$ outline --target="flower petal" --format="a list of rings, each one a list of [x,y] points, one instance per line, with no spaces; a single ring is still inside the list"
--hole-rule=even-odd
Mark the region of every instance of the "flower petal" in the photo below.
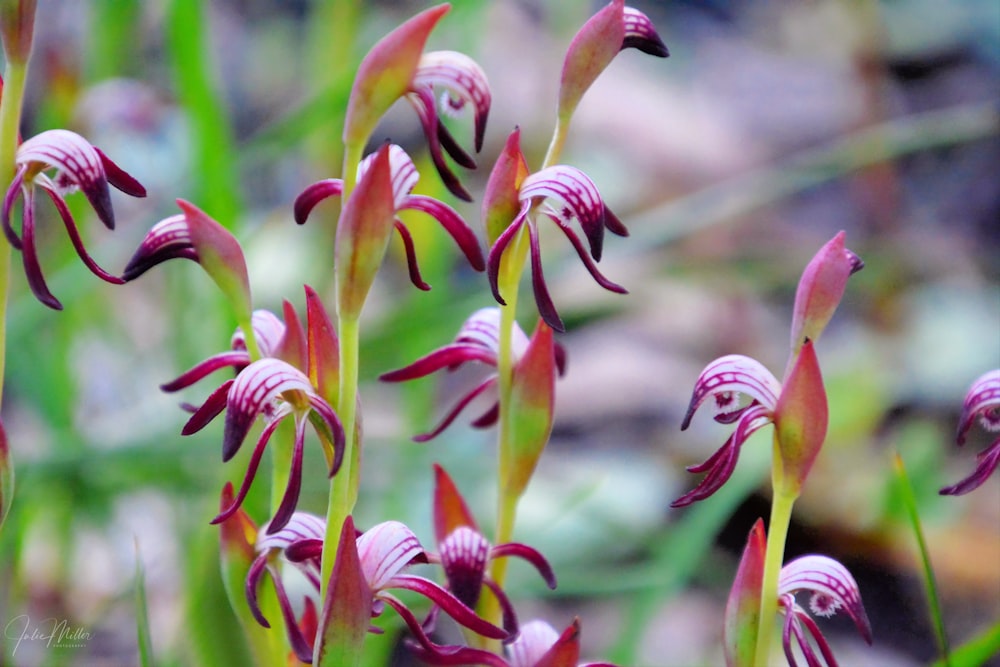
[[[635,48],[647,54],[664,58],[669,56],[668,49],[662,41],[651,21],[645,14],[634,8],[626,6],[623,12],[623,17],[625,29],[625,35],[620,49]]]
[[[134,280],[154,266],[170,259],[183,258],[198,262],[198,255],[193,245],[186,217],[181,213],[159,221],[149,230],[123,271],[122,278],[126,281]]]
[[[473,231],[455,210],[446,204],[430,197],[419,195],[411,195],[405,199],[405,208],[425,212],[437,220],[452,237],[471,265],[477,271],[484,271],[486,267],[485,260],[478,239]]]
[[[293,207],[294,220],[300,225],[305,223],[314,207],[323,200],[332,196],[340,196],[343,191],[343,179],[325,179],[309,186],[296,197]]]
[[[390,580],[415,559],[425,559],[423,548],[416,536],[407,526],[397,521],[387,521],[378,524],[362,534],[357,540],[357,548],[365,578],[370,588],[376,592],[386,586]]]
[[[961,446],[965,441],[968,432],[978,418],[986,430],[997,430],[1000,426],[1000,368],[983,374],[973,382],[965,398],[956,437],[957,444]]]
[[[577,168],[566,165],[555,165],[530,175],[523,181],[519,195],[522,202],[538,198],[547,199],[555,215],[566,223],[574,219],[578,220],[589,242],[591,255],[597,261],[601,260],[605,222],[605,206],[593,181]]]
[[[828,598],[834,605],[830,613],[842,606],[854,622],[860,633],[867,643],[872,644],[872,634],[870,625],[862,603],[858,586],[850,572],[836,560],[822,555],[809,555],[795,559],[782,567],[779,580],[779,598],[785,594],[805,590]]]
[[[777,379],[759,362],[743,355],[727,355],[714,360],[704,369],[697,380],[690,404],[681,425],[681,431],[688,427],[694,413],[709,396],[730,393],[745,393],[770,410],[774,410],[781,391],[781,386]]]
[[[413,86],[445,87],[449,95],[444,101],[446,113],[461,110],[467,102],[472,104],[474,113],[475,135],[475,152],[481,151],[485,133],[485,128],[491,104],[491,95],[487,78],[481,67],[472,59],[463,53],[452,51],[434,51],[423,54],[414,77]]]
[[[548,562],[540,552],[530,546],[520,543],[507,543],[492,547],[490,554],[490,559],[514,556],[522,559],[534,566],[551,590],[555,589],[557,585],[555,574]]]

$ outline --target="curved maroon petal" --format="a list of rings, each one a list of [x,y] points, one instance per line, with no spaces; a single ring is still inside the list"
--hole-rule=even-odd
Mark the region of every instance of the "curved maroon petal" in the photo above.
[[[427,635],[424,628],[409,609],[399,600],[393,596],[383,593],[380,598],[395,610],[413,634],[413,639],[407,640],[407,646],[410,652],[425,662],[432,665],[486,665],[492,667],[509,667],[506,661],[499,656],[488,652],[461,646],[445,645],[434,644]]]
[[[265,628],[271,628],[270,624],[264,616],[259,606],[258,599],[258,594],[259,584],[266,569],[267,563],[267,552],[260,554],[252,563],[249,569],[245,582],[245,593],[251,613],[257,622]],[[275,586],[282,585],[276,581]]]
[[[403,244],[408,269],[409,277],[414,286],[423,291],[429,291],[432,287],[424,281],[420,273],[412,237],[409,231],[402,223],[397,220],[394,224],[394,227],[399,234]]]
[[[606,229],[617,236],[624,237],[629,237],[629,231],[617,216],[616,216],[606,204],[604,207],[604,224]]]
[[[548,200],[553,213],[565,224],[574,219],[578,221],[589,243],[591,256],[597,261],[601,259],[606,216],[604,203],[596,186],[591,179],[579,169],[566,165],[557,165],[540,170],[524,179],[518,196],[524,201],[538,198]]]
[[[496,367],[497,359],[496,353],[477,345],[452,343],[428,354],[405,367],[379,375],[379,380],[387,382],[400,382],[424,377],[444,368],[450,368],[468,362],[477,361]]]
[[[94,150],[100,158],[107,180],[110,184],[120,191],[131,196],[138,198],[143,198],[147,196],[147,192],[144,186],[136,179],[122,169],[114,162],[100,149],[94,146]]]
[[[267,444],[281,420],[276,418],[266,426],[259,437],[248,463],[247,469],[236,496],[231,504],[210,521],[211,524],[221,523],[233,515],[241,506],[254,479]],[[288,523],[288,517],[283,517],[284,523]],[[269,530],[268,534],[274,532]]]
[[[312,658],[312,647],[305,638],[299,626],[286,591],[281,581],[280,573],[269,566],[271,577],[275,584],[275,588],[286,631],[290,646],[300,661],[311,664]]]
[[[501,609],[502,615],[502,622],[504,629],[508,632],[509,638],[516,636],[519,630],[519,625],[515,609],[512,602],[496,581],[486,577],[482,583],[489,588],[495,597]]]
[[[609,280],[601,273],[583,245],[579,238],[573,230],[560,220],[556,220],[557,225],[564,233],[573,246],[579,257],[589,273],[600,286],[612,292],[622,294],[628,294],[627,289]]]
[[[689,425],[694,413],[709,396],[724,394],[744,393],[756,400],[770,411],[774,411],[781,388],[779,381],[759,362],[743,355],[726,355],[713,361],[702,371],[697,380],[689,406],[681,425],[681,430],[685,430]]]
[[[471,426],[478,429],[482,429],[490,427],[496,424],[499,417],[499,401],[498,401],[479,417],[469,423]]]
[[[202,429],[226,408],[229,389],[233,383],[234,379],[229,379],[212,392],[202,405],[197,408],[182,429],[181,435],[190,435]]]
[[[149,230],[123,271],[122,278],[127,282],[137,278],[154,266],[170,259],[181,258],[198,261],[198,255],[193,244],[187,219],[184,214],[177,214],[159,221]]]
[[[509,244],[525,223],[527,213],[530,208],[530,202],[526,202],[515,219],[498,237],[488,252],[487,261],[487,273],[492,293],[496,301],[502,305],[507,305],[499,291],[499,272],[503,254]]]
[[[966,478],[955,484],[941,489],[939,493],[943,495],[963,495],[981,486],[997,468],[1000,463],[1000,439],[996,439],[988,448],[977,455],[977,464],[973,473]]]
[[[332,196],[340,196],[343,191],[343,179],[325,179],[309,186],[296,197],[293,207],[296,224],[304,224],[314,207],[323,200]]]
[[[565,332],[565,327],[555,308],[544,279],[538,235],[534,225],[528,224],[530,244],[531,275],[533,290],[537,307],[542,318],[554,331]]]
[[[782,638],[783,649],[787,660],[790,667],[797,667],[798,663],[794,656],[791,643],[792,636],[794,637],[807,662],[808,667],[822,667],[811,644],[806,636],[802,626],[805,625],[814,639],[828,666],[834,667],[838,664],[826,640],[815,621],[797,607],[792,598],[793,610],[786,611],[786,618],[783,625]]]
[[[477,530],[469,526],[459,526],[441,541],[439,546],[441,563],[451,592],[464,604],[470,608],[475,608],[480,596],[487,565],[491,553],[489,541]]]
[[[187,387],[199,381],[215,371],[225,367],[232,367],[237,368],[250,364],[250,358],[246,351],[238,350],[236,351],[229,351],[214,355],[196,365],[173,380],[160,385],[160,389],[165,392],[175,392]]]
[[[489,559],[514,556],[522,559],[533,565],[545,581],[550,590],[554,590],[557,585],[555,574],[548,562],[540,552],[533,548],[521,543],[507,543],[491,547]]]
[[[485,133],[485,129],[491,104],[491,93],[485,72],[474,60],[462,53],[454,51],[431,51],[423,54],[414,77],[414,87],[428,86],[432,89],[436,85],[447,89],[447,96],[443,100],[446,113],[459,111],[468,103],[472,103],[474,116],[474,141],[476,153],[481,151]]]
[[[384,588],[399,588],[413,591],[425,597],[438,606],[457,623],[485,637],[493,639],[508,639],[508,634],[504,629],[494,625],[479,616],[451,593],[438,584],[428,579],[416,575],[402,574],[396,574]],[[381,591],[377,596],[388,601],[394,597]]]
[[[342,462],[346,445],[346,438],[342,423],[335,411],[323,398],[317,395],[310,395],[309,400],[312,410],[312,414],[319,416],[329,432],[325,434],[316,433],[322,437],[328,437],[333,447],[333,455],[327,476],[332,477],[338,472]]]
[[[450,409],[433,430],[427,433],[417,435],[412,438],[416,442],[426,442],[436,437],[451,424],[464,409],[471,402],[489,388],[494,386],[497,381],[496,376],[493,376],[477,386],[465,395]],[[484,419],[481,416],[477,421]]]
[[[465,201],[472,201],[471,195],[461,184],[459,180],[450,169],[444,159],[442,146],[438,130],[440,123],[435,106],[435,102],[432,88],[427,85],[411,91],[406,97],[416,111],[428,143],[429,153],[442,181],[448,190],[455,196]]]
[[[295,438],[286,488],[281,501],[266,529],[266,534],[273,534],[285,526],[295,511],[301,490],[305,419],[296,419],[295,430]]]
[[[38,258],[35,241],[35,232],[33,202],[33,196],[27,191],[24,198],[24,208],[22,234],[22,260],[27,280],[32,293],[45,305],[55,310],[62,310],[62,304],[49,290],[44,278]]]
[[[0,216],[4,233],[11,246],[18,250],[22,250],[22,245],[21,240],[13,229],[10,219],[10,215],[14,204],[18,196],[24,189],[24,178],[27,166],[22,164],[18,169],[10,186],[5,194]],[[25,192],[25,206],[27,206],[27,196]]]
[[[85,248],[72,215],[63,198],[52,185],[45,182],[40,175],[38,178],[40,187],[49,197],[57,209],[76,252],[80,258],[92,273],[103,280],[112,284],[125,284],[124,279],[107,272],[98,265],[87,252]]]
[[[443,149],[459,165],[468,169],[473,169],[477,168],[477,164],[474,158],[467,152],[463,149],[442,121],[438,117],[437,126],[437,135]]]
[[[455,241],[473,268],[477,271],[484,271],[486,267],[484,257],[476,235],[469,226],[453,208],[442,202],[427,196],[419,195],[410,195],[406,200],[405,208],[425,212],[439,222]]]
[[[964,400],[956,436],[956,443],[960,446],[964,444],[967,434],[977,419],[981,420],[984,426],[990,430],[995,430],[992,426],[1000,426],[1000,368],[985,373],[973,382]]]
[[[669,52],[649,18],[639,10],[626,6],[623,12],[623,18],[625,33],[621,49],[634,48],[653,56],[665,58],[669,56]]]

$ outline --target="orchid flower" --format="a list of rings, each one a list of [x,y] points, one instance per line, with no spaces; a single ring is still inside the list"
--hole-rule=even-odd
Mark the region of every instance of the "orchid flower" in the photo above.
[[[534,620],[524,625],[519,635],[507,648],[509,667],[614,667],[607,662],[578,664],[580,624],[576,618],[571,625],[560,635],[550,624],[540,620]]]
[[[498,362],[499,344],[500,310],[494,306],[477,310],[463,323],[453,343],[434,351],[403,368],[382,374],[379,379],[388,382],[398,382],[424,377],[445,368],[453,370],[464,364],[476,362],[495,368]],[[471,423],[474,428],[486,428],[496,424],[500,408],[495,397],[498,378],[497,373],[491,373],[464,396],[459,401],[430,432],[418,435],[413,438],[416,442],[425,442],[439,435],[469,404],[482,395],[494,398],[492,405]],[[528,337],[515,322],[512,337],[513,358],[515,365],[526,356],[531,343]],[[560,375],[565,371],[565,353],[561,346],[555,345],[556,364]]]
[[[49,290],[42,274],[37,252],[34,203],[36,185],[48,196],[57,209],[76,252],[89,270],[104,281],[114,284],[122,284],[122,280],[101,268],[87,253],[64,196],[78,189],[84,193],[98,217],[108,229],[114,229],[115,221],[108,184],[133,197],[144,197],[147,193],[142,185],[81,136],[67,130],[56,129],[43,132],[26,141],[18,148],[15,159],[15,176],[5,195],[1,215],[4,233],[12,246],[22,251],[24,267],[29,285],[36,298],[53,309],[60,310],[63,306]],[[11,226],[11,212],[18,196],[23,197],[21,236]],[[50,177],[47,170],[55,170]]]
[[[965,398],[956,437],[956,441],[959,446],[963,445],[969,431],[977,420],[985,430],[995,433],[1000,429],[1000,368],[985,373],[974,381]],[[1000,437],[996,437],[988,447],[977,455],[977,465],[972,474],[955,484],[941,489],[941,495],[962,495],[980,487],[997,468],[1000,458]]]
[[[477,153],[482,149],[486,124],[491,103],[491,95],[486,75],[476,62],[464,54],[453,51],[436,51],[424,53],[421,57],[406,97],[416,111],[427,139],[431,158],[446,187],[455,196],[466,201],[472,201],[472,197],[449,168],[442,153],[447,152],[460,166],[470,169],[477,167],[474,159],[458,144],[440,119],[435,92],[435,86],[443,89],[440,98],[440,112],[450,116],[456,115],[470,105],[474,113],[474,146]]]
[[[857,583],[846,568],[834,559],[819,555],[808,555],[796,559],[781,567],[778,595],[779,610],[785,617],[782,636],[784,651],[790,667],[797,667],[793,645],[798,646],[809,667],[837,667],[837,663],[827,642],[812,616],[796,602],[796,594],[801,591],[811,592],[809,608],[814,616],[830,617],[842,609],[850,616],[862,637],[868,644],[872,644],[872,631],[861,600]],[[823,659],[821,663],[817,650]]]
[[[487,263],[488,274],[493,295],[500,304],[507,305],[500,291],[499,279],[503,255],[514,238],[526,226],[529,237],[533,291],[540,315],[550,327],[561,332],[566,330],[553,303],[544,279],[537,218],[541,215],[550,218],[565,235],[588,271],[598,284],[610,291],[622,294],[627,293],[626,289],[608,279],[598,270],[596,263],[601,260],[605,229],[618,236],[628,236],[627,229],[605,204],[592,180],[577,168],[565,165],[556,165],[531,174],[519,183],[517,197],[521,207],[515,218],[497,238],[490,250]],[[578,222],[587,240],[587,248],[570,224]]]
[[[227,380],[197,409],[182,430],[182,435],[189,435],[202,429],[223,410],[227,410],[223,444],[223,462],[230,460],[238,451],[257,417],[264,416],[265,426],[252,453],[246,474],[233,504],[213,519],[213,523],[222,522],[240,507],[253,480],[265,448],[278,425],[287,417],[292,416],[295,424],[295,439],[288,484],[279,507],[271,521],[268,530],[274,532],[282,528],[294,512],[301,486],[303,452],[306,422],[312,423],[322,443],[332,477],[339,469],[344,449],[344,431],[334,409],[321,397],[305,374],[290,364],[279,359],[265,358],[252,363],[242,370],[234,380]]]
[[[471,229],[453,208],[442,202],[428,196],[411,194],[420,176],[411,159],[403,149],[394,144],[389,146],[389,159],[395,212],[414,210],[425,212],[439,222],[452,237],[476,271],[485,270],[485,262],[477,238]],[[294,206],[294,216],[297,223],[304,224],[313,208],[321,201],[332,196],[340,196],[343,191],[343,179],[325,179],[309,186],[297,197]],[[396,217],[394,226],[404,244],[410,278],[414,285],[422,290],[429,290],[430,286],[422,279],[418,266],[411,234],[404,224]],[[370,168],[375,154],[371,154],[360,163],[358,170],[358,180]]]
[[[429,562],[442,564],[449,590],[466,606],[474,609],[479,601],[483,586],[488,587],[496,597],[503,612],[505,629],[514,636],[518,630],[514,608],[506,594],[487,574],[488,564],[496,558],[516,556],[533,565],[551,590],[556,588],[555,575],[547,561],[536,549],[520,543],[510,543],[492,546],[480,529],[452,479],[442,467],[435,464],[434,528],[438,547],[438,554],[427,554]],[[435,607],[425,627],[432,624],[437,611]]]
[[[462,625],[482,635],[495,639],[504,639],[508,635],[505,631],[483,620],[453,595],[432,580],[403,572],[409,565],[429,562],[417,537],[402,522],[389,521],[378,524],[362,534],[355,533],[354,544],[359,562],[359,583],[367,592],[367,600],[357,602],[366,605],[365,618],[379,617],[387,605],[396,610],[411,631],[421,647],[432,655],[455,653],[460,647],[441,646],[433,643],[412,612],[390,591],[397,590],[411,590],[426,597]],[[261,553],[250,569],[246,584],[247,599],[255,618],[266,627],[270,625],[261,612],[257,599],[260,580],[265,571],[269,572],[276,587],[293,648],[300,660],[311,663],[314,648],[297,632],[287,595],[275,564],[278,555],[300,570],[317,596],[320,591],[320,572],[325,523],[322,518],[302,512],[295,512],[284,528],[258,539],[257,550]],[[354,531],[351,520],[345,522],[345,530]]]
[[[864,266],[856,254],[844,248],[844,232],[840,232],[821,248],[807,266],[799,282],[794,307],[791,348],[785,380],[781,383],[762,363],[743,355],[726,355],[710,363],[699,375],[681,429],[687,429],[695,412],[711,398],[717,410],[715,421],[725,424],[737,424],[735,430],[722,447],[701,464],[688,467],[690,473],[708,473],[696,487],[672,503],[672,507],[682,507],[710,496],[728,480],[734,469],[742,446],[751,435],[767,424],[776,424],[775,440],[779,456],[774,463],[774,478],[791,493],[797,495],[825,439],[828,415],[825,391],[814,346],[843,296],[849,276]],[[750,401],[742,405],[740,398],[744,393]]]

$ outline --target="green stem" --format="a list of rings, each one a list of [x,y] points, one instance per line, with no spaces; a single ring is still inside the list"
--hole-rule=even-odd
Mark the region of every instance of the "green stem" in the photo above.
[[[8,62],[5,69],[3,86],[0,98],[0,182],[9,184],[13,179],[15,168],[14,164],[18,143],[20,122],[27,72],[27,63]],[[2,398],[6,353],[6,318],[8,299],[11,258],[11,247],[5,236],[0,235],[0,402]]]
[[[557,116],[556,126],[545,157],[542,166],[543,169],[556,164],[560,158],[568,132],[570,117]]]
[[[772,473],[773,496],[767,538],[765,562],[760,604],[759,619],[754,665],[768,665],[775,618],[777,614],[777,595],[780,572],[783,562],[786,539],[794,503],[798,495],[797,491],[791,491],[780,484],[776,474]],[[773,447],[773,461],[780,461],[780,453],[776,437]]]

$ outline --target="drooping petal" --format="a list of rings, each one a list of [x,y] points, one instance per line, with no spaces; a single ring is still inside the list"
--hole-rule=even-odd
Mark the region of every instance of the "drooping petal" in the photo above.
[[[407,574],[396,574],[388,583],[388,588],[399,588],[413,591],[425,597],[438,606],[457,623],[485,637],[493,639],[508,639],[508,634],[506,630],[495,625],[478,616],[474,611],[462,603],[458,598],[438,584],[426,578]],[[381,592],[378,597],[389,601],[390,597]]]
[[[699,375],[689,406],[681,425],[682,430],[687,429],[695,412],[709,396],[731,395],[738,393],[745,393],[768,409],[773,411],[776,406],[781,389],[781,385],[771,372],[759,362],[743,355],[726,355],[711,362]],[[728,412],[738,411],[734,409]]]
[[[29,287],[37,299],[47,306],[55,310],[62,310],[62,304],[50,291],[44,278],[37,254],[32,193],[28,192],[24,197],[24,212],[21,243],[22,247],[22,259]]]
[[[415,246],[411,235],[408,229],[401,222],[397,221],[394,226],[399,235],[404,247],[404,252],[407,264],[409,276],[412,284],[419,289],[423,291],[429,291],[432,286],[423,280],[416,257]]]
[[[446,414],[431,431],[413,437],[413,442],[426,442],[436,437],[448,427],[467,406],[480,396],[495,388],[498,378],[494,375],[484,381],[465,394]],[[496,417],[491,417],[498,404],[495,403],[489,411],[472,422],[471,425],[478,428],[486,428],[496,423]]]
[[[286,488],[278,507],[267,527],[266,532],[271,533],[276,532],[286,525],[295,511],[300,493],[302,481],[302,468],[305,432],[304,434],[305,419],[297,419],[295,423],[295,436]]]
[[[327,198],[341,195],[343,191],[343,179],[325,179],[311,185],[301,192],[296,198],[293,205],[293,213],[296,223],[300,225],[305,223],[314,207]]]
[[[978,454],[976,466],[972,474],[955,484],[941,489],[939,494],[946,495],[963,495],[981,486],[993,473],[1000,463],[1000,439],[996,439],[989,447]]]
[[[500,305],[507,305],[500,292],[501,271],[504,267],[503,259],[506,249],[525,225],[527,213],[530,209],[530,203],[524,203],[520,212],[514,220],[497,238],[489,250],[487,261],[487,274],[493,296]]]
[[[226,409],[228,398],[228,393],[235,379],[229,379],[212,392],[202,405],[196,409],[182,429],[181,435],[189,435],[195,433],[203,428]]]
[[[404,208],[421,211],[436,219],[454,240],[475,271],[484,271],[486,266],[484,257],[476,235],[456,211],[446,204],[430,197],[419,195],[411,195],[406,198]]]
[[[858,585],[848,570],[836,560],[822,555],[809,555],[795,559],[782,567],[779,579],[779,600],[784,594],[806,591],[812,593],[812,599],[810,603],[813,613],[828,616],[843,608],[854,622],[863,639],[868,643],[872,643],[871,627],[863,606]]]
[[[548,326],[561,333],[565,332],[565,326],[555,307],[547,286],[544,275],[538,231],[532,223],[528,225],[532,288],[539,314]]]
[[[278,412],[272,420],[266,425],[256,443],[249,459],[246,472],[236,495],[231,505],[219,513],[210,523],[216,524],[226,520],[236,512],[241,506],[246,497],[253,482],[265,449],[270,439],[283,417],[287,415],[290,411],[286,408]],[[288,517],[283,515],[280,520],[286,522]],[[276,528],[282,528],[279,524]]]
[[[623,17],[625,25],[625,34],[621,49],[635,48],[647,54],[664,58],[669,56],[669,51],[658,34],[650,19],[642,12],[626,5],[623,12]]]
[[[609,291],[620,294],[628,294],[627,289],[605,277],[596,266],[596,264],[588,253],[582,242],[573,230],[561,220],[556,220],[556,224],[564,233],[567,238],[571,243],[588,272],[600,286]]]
[[[956,436],[956,441],[959,446],[964,444],[968,432],[977,420],[987,431],[997,431],[1000,427],[1000,368],[983,374],[973,382],[965,398]]]
[[[399,382],[424,377],[432,373],[445,368],[451,368],[467,362],[478,361],[488,365],[495,366],[497,362],[496,353],[475,345],[454,343],[445,346],[428,354],[405,367],[379,375],[379,380],[387,382]]]
[[[138,198],[144,198],[147,194],[145,187],[140,184],[135,178],[126,172],[108,157],[105,153],[95,146],[94,149],[98,155],[102,163],[109,184],[125,194]]]
[[[518,557],[534,566],[542,577],[549,589],[554,590],[557,585],[555,574],[547,560],[539,551],[527,545],[520,543],[506,543],[491,547],[490,560],[505,557]]]
[[[110,229],[114,229],[115,223],[106,174],[101,157],[93,146],[81,136],[68,130],[56,129],[43,132],[25,141],[18,149],[15,160],[17,166],[35,164],[38,171],[51,167],[57,170],[56,182],[61,184],[64,180],[73,187],[78,187],[85,195],[101,221]]]
[[[407,526],[397,521],[387,521],[376,525],[362,534],[356,544],[366,582],[373,591],[378,591],[385,587],[391,579],[414,560],[426,560],[422,546],[416,536]]]
[[[8,241],[15,250],[22,250],[22,242],[14,230],[11,224],[11,214],[14,203],[19,195],[24,194],[25,202],[25,206],[29,206],[28,197],[29,190],[24,189],[24,179],[27,169],[27,165],[23,165],[18,167],[13,180],[5,194],[2,209],[0,209],[0,216],[4,233]],[[25,208],[25,216],[29,209]]]
[[[406,97],[416,112],[428,143],[428,151],[434,165],[445,187],[456,197],[464,201],[472,202],[472,197],[449,167],[444,157],[445,149],[459,164],[469,168],[475,168],[475,161],[454,140],[439,118],[436,109],[436,101],[431,88],[423,87],[411,91]]]
[[[199,363],[173,380],[160,385],[160,389],[165,392],[176,392],[193,384],[217,370],[227,367],[235,367],[244,366],[250,363],[249,355],[244,351],[228,351],[213,356]]]

